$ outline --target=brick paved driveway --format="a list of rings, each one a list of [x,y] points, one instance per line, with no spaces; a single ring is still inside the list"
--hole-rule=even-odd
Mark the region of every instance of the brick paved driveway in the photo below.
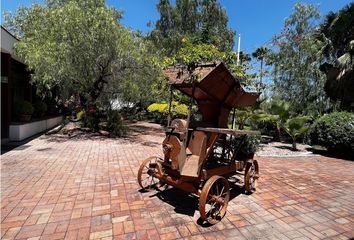
[[[139,163],[148,156],[160,153],[160,145],[163,135],[156,125],[144,125],[134,127],[133,137],[116,140],[98,138],[92,139],[73,138],[69,139],[58,136],[43,136],[1,156],[1,185],[1,220],[2,224],[1,235],[3,239],[171,239],[188,237],[194,239],[348,239],[354,236],[354,162],[323,157],[291,158],[258,158],[260,163],[261,177],[258,191],[252,195],[244,195],[240,189],[234,188],[226,217],[219,223],[210,227],[199,225],[198,199],[172,188],[159,193],[140,193],[136,179]]]

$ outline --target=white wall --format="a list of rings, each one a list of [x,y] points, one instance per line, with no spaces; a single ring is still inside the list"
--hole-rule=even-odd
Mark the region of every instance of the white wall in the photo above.
[[[64,117],[60,116],[58,117],[51,118],[49,119],[43,120],[17,125],[10,125],[9,129],[9,133],[10,141],[21,141],[38,133],[40,133],[50,129],[58,125],[62,122],[63,118]]]
[[[1,26],[1,52],[11,54],[12,58],[22,63],[24,63],[21,59],[16,56],[13,49],[14,45],[18,40],[8,32]]]

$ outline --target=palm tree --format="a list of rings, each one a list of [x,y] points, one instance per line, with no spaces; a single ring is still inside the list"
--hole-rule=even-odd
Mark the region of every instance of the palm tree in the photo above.
[[[265,121],[272,122],[275,126],[275,131],[273,139],[275,141],[280,141],[280,134],[281,128],[288,119],[290,115],[290,104],[284,101],[276,100],[275,99],[267,110],[266,108],[266,112],[254,114],[251,119],[256,122],[259,121]]]
[[[354,95],[352,94],[354,90],[354,42],[353,36],[354,32],[354,2],[349,4],[339,11],[335,13],[331,12],[325,17],[325,21],[320,26],[319,32],[320,38],[324,38],[325,44],[322,50],[322,52],[325,62],[321,65],[320,70],[324,72],[327,76],[327,80],[325,84],[325,91],[332,100],[340,101],[342,109],[352,110],[354,103]]]
[[[264,59],[268,53],[269,51],[269,49],[265,47],[260,47],[256,49],[255,52],[252,53],[252,56],[258,60],[260,60],[261,64],[260,75],[260,85],[262,85],[263,69],[263,63]]]
[[[308,121],[310,120],[310,117],[306,116],[299,116],[287,120],[283,126],[285,130],[290,136],[292,139],[292,150],[297,151],[296,142],[297,138],[301,136],[306,133],[309,129],[310,125],[309,127]]]

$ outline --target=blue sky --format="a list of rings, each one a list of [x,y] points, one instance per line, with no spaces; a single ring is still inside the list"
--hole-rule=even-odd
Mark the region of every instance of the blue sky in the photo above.
[[[241,50],[250,53],[270,40],[273,35],[279,33],[283,25],[285,17],[291,13],[294,4],[300,1],[292,0],[220,0],[220,2],[226,10],[229,17],[229,25],[232,29],[236,30],[237,34],[241,33]],[[157,0],[106,0],[107,4],[115,7],[124,11],[124,15],[122,21],[124,25],[136,30],[147,32],[150,30],[147,26],[148,21],[156,21],[159,16],[156,7]],[[322,16],[331,11],[336,11],[340,9],[350,2],[350,0],[303,0],[302,3],[311,3],[318,6]],[[1,12],[6,11],[15,12],[18,6],[23,5],[28,6],[35,2],[44,3],[40,0],[1,0]],[[235,43],[235,49],[237,47]]]

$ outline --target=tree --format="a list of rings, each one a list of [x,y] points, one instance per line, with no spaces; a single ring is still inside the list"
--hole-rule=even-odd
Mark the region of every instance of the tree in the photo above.
[[[145,84],[156,79],[157,71],[154,65],[150,63],[152,58],[148,44],[141,36],[125,28],[119,24],[121,13],[115,9],[106,6],[104,0],[48,0],[45,6],[35,4],[28,8],[24,7],[18,9],[16,16],[7,15],[6,21],[9,28],[18,34],[20,40],[15,47],[17,54],[22,57],[32,72],[32,81],[40,92],[46,94],[55,88],[63,102],[73,99],[78,105],[85,109],[101,106],[105,108],[109,107],[109,102],[115,97],[127,97],[123,91],[115,92],[117,88],[121,90],[123,85],[134,94],[139,95],[139,90],[149,91],[151,84]],[[129,81],[136,81],[130,85]]]
[[[260,47],[256,49],[255,52],[252,53],[252,56],[261,62],[260,71],[260,87],[262,87],[263,68],[263,63],[264,59],[267,55],[269,51],[269,49],[265,47]]]
[[[299,116],[287,120],[283,126],[285,130],[290,136],[292,139],[292,148],[295,152],[297,149],[296,142],[299,137],[300,137],[308,131],[310,127],[308,123],[308,121],[311,119],[307,116]]]
[[[320,37],[325,37],[325,45],[322,52],[326,62],[330,64],[335,64],[336,60],[341,56],[346,53],[350,51],[350,47],[349,43],[354,39],[354,3],[352,2],[337,12],[331,12],[326,15],[324,20],[322,24],[320,24],[318,33]]]
[[[273,140],[276,141],[280,141],[280,133],[281,129],[285,122],[289,119],[290,115],[290,105],[288,102],[277,100],[273,100],[268,107],[265,107],[265,111],[262,113],[263,112],[258,112],[252,116],[252,120],[256,122],[261,121],[265,121],[272,122],[275,126],[275,131]]]
[[[318,37],[324,39],[325,45],[322,50],[323,63],[320,68],[327,76],[327,80],[325,84],[325,90],[327,94],[332,100],[340,102],[342,109],[353,109],[354,99],[353,93],[354,89],[354,63],[353,59],[354,51],[354,3],[349,4],[341,10],[335,13],[332,12],[325,16],[325,20],[320,26],[318,34]]]
[[[172,6],[169,0],[160,0],[157,5],[157,9],[160,14],[160,18],[155,24],[155,29],[150,33],[149,37],[160,50],[162,55],[167,56],[174,56],[183,45],[182,39],[186,38],[190,39],[193,44],[213,44],[218,50],[223,51],[231,50],[234,43],[234,32],[227,27],[228,18],[225,11],[218,2],[217,0],[177,0],[175,6]]]
[[[324,43],[320,39],[316,38],[316,28],[315,23],[320,17],[318,9],[312,5],[306,5],[297,3],[294,7],[294,12],[285,20],[285,24],[281,33],[273,38],[273,44],[275,48],[269,59],[273,64],[274,92],[274,96],[289,102],[291,105],[291,110],[298,114],[320,115],[327,109],[327,99],[324,90],[324,84],[325,80],[324,75],[319,69],[321,57],[321,50]]]

